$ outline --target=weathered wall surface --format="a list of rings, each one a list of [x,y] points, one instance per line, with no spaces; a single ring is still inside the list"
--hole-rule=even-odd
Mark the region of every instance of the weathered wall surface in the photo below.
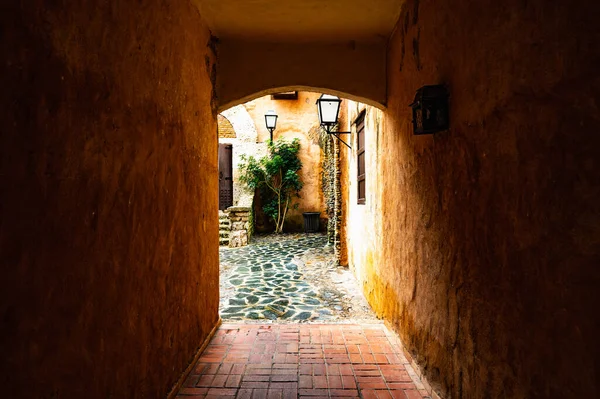
[[[377,150],[378,160],[382,240],[368,243],[363,253],[350,253],[366,286],[365,291],[374,309],[395,327],[437,391],[451,398],[517,398],[598,397],[598,289],[599,239],[598,182],[600,104],[599,31],[593,17],[600,12],[598,2],[540,1],[458,1],[408,0],[391,41],[388,63],[388,109],[384,116]],[[451,97],[451,130],[432,136],[413,137],[409,104],[420,85],[447,83]],[[349,252],[358,240],[350,230]],[[350,212],[349,228],[360,216]]]
[[[264,95],[283,91],[302,90],[324,91],[346,98],[357,99],[375,106],[380,106],[386,102],[386,47],[385,40],[362,42],[350,41],[338,43],[276,43],[230,40],[223,40],[219,45],[219,63],[218,92],[221,110],[243,103]]]
[[[196,9],[186,2],[153,0],[144,2],[14,2],[3,6],[0,14],[2,71],[0,78],[0,256],[3,271],[0,286],[0,339],[2,396],[14,398],[105,398],[164,397],[218,320],[217,147],[215,115],[211,109],[212,83],[215,79],[214,57],[207,45],[210,36]]]
[[[274,140],[282,138],[290,141],[296,138],[300,140],[301,147],[299,157],[303,165],[300,174],[304,186],[300,193],[300,198],[294,200],[300,204],[297,210],[289,209],[284,231],[299,231],[303,229],[303,212],[321,212],[322,217],[325,216],[325,206],[321,184],[321,149],[319,145],[319,124],[316,104],[316,100],[320,97],[320,93],[304,92],[298,92],[298,100],[273,100],[270,95],[249,102],[245,105],[257,128],[259,142],[263,142],[269,139],[269,133],[265,126],[264,115],[269,110],[274,110],[278,114],[277,127],[274,132]]]

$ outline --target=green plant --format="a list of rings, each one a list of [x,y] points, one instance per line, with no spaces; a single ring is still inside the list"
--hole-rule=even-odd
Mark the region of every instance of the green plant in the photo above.
[[[242,162],[239,167],[240,171],[240,180],[253,190],[259,190],[263,204],[263,210],[268,217],[275,222],[275,233],[281,233],[287,213],[290,207],[297,209],[299,204],[290,205],[294,197],[300,198],[299,193],[303,186],[298,171],[303,167],[298,155],[300,148],[300,143],[297,138],[290,142],[283,140],[267,141],[269,154],[259,159],[252,156],[241,156]]]

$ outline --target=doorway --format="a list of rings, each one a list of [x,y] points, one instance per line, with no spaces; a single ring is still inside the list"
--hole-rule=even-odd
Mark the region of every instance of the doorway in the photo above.
[[[219,182],[219,210],[224,210],[233,205],[233,171],[232,164],[233,166],[232,152],[233,146],[230,144],[223,144],[219,143],[218,152]]]

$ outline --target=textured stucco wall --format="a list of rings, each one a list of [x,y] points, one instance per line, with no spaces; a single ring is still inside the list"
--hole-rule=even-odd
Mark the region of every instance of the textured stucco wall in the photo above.
[[[325,207],[321,184],[321,149],[319,145],[318,116],[315,102],[321,94],[310,92],[298,92],[298,100],[272,100],[270,95],[256,99],[245,104],[246,108],[254,121],[258,134],[258,141],[263,142],[269,139],[269,133],[264,124],[264,114],[269,110],[275,110],[278,115],[277,127],[274,133],[274,139],[284,138],[290,141],[295,138],[300,139],[301,146],[299,157],[303,165],[300,174],[304,184],[303,188],[300,193],[301,198],[295,200],[300,204],[297,210],[289,209],[284,231],[298,231],[303,229],[303,212],[322,212],[321,217],[325,216]]]
[[[2,398],[164,398],[218,320],[217,144],[212,82],[216,81],[213,52],[207,47],[209,35],[196,9],[187,2],[150,0],[143,2],[14,2],[2,6],[0,45],[0,105],[0,258],[2,273],[0,280],[0,362]]]
[[[406,3],[390,45],[388,61],[388,109],[384,115],[377,149],[378,163],[381,240],[368,240],[360,250],[358,238],[350,231],[349,255],[365,285],[365,293],[376,312],[394,326],[436,390],[449,398],[545,398],[598,396],[598,301],[600,232],[598,166],[600,158],[598,131],[600,121],[599,32],[593,17],[600,12],[598,2],[542,1],[455,1],[411,0]],[[420,85],[447,83],[451,97],[451,130],[433,136],[413,137],[409,104]],[[349,230],[354,223],[377,224],[378,220],[366,220],[367,206],[362,214],[350,211]]]
[[[258,141],[258,134],[256,125],[244,105],[238,105],[220,113],[229,120],[236,134],[236,138],[220,138],[218,143],[223,143],[232,144],[233,199],[233,206],[252,206],[253,196],[253,192],[246,187],[240,180],[239,163],[240,165],[242,155],[260,158],[267,154],[267,148],[266,143]]]

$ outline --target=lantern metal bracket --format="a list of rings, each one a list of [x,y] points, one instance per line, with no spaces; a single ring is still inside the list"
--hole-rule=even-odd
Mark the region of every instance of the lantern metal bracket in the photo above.
[[[331,132],[330,134],[334,135],[334,137],[335,137],[344,144],[350,149],[352,149],[350,145],[348,144],[337,135],[342,134],[351,134],[351,132]]]
[[[340,137],[338,136],[341,134],[351,134],[351,132],[334,132],[330,130],[334,127],[327,125],[322,125],[322,126],[325,130],[327,134],[333,135],[335,137],[344,144],[350,149],[352,149],[352,147],[348,144]]]

